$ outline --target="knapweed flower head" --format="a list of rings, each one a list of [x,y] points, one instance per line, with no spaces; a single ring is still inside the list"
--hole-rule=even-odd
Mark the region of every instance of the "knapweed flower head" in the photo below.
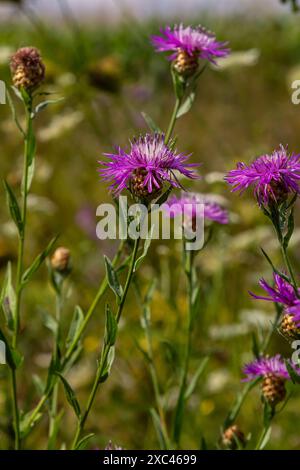
[[[248,188],[252,186],[259,205],[268,205],[272,203],[279,204],[286,200],[289,194],[294,193],[300,194],[299,184],[300,174],[300,154],[288,154],[287,149],[281,146],[271,154],[266,154],[259,157],[249,165],[239,161],[236,169],[232,170],[226,175],[225,180],[233,187],[233,191],[239,191],[242,193]]]
[[[10,66],[12,75],[13,83],[15,87],[19,89],[23,88],[28,92],[30,92],[39,86],[45,77],[45,66],[42,60],[40,53],[38,49],[34,47],[23,47],[18,50],[11,58]]]
[[[259,285],[263,288],[267,294],[267,296],[263,296],[257,295],[251,292],[250,291],[250,295],[256,299],[270,301],[281,304],[285,307],[292,307],[297,301],[298,303],[298,298],[292,285],[287,281],[283,277],[276,273],[273,274],[274,282],[274,288],[269,284],[262,278],[259,280]]]
[[[278,354],[272,357],[261,357],[244,366],[243,371],[247,377],[243,381],[250,381],[260,377],[263,379],[262,384],[262,394],[265,400],[273,407],[285,399],[286,393],[285,384],[286,380],[291,380],[285,363],[282,357]],[[290,364],[298,375],[300,371],[291,363]]]
[[[180,214],[180,216],[184,214],[192,219],[197,216],[197,205],[202,204],[204,205],[204,219],[205,219],[222,224],[227,224],[229,220],[228,214],[227,210],[223,208],[213,200],[213,198],[208,195],[206,195],[195,193],[186,193],[182,192],[181,197],[173,196],[167,201],[167,207],[166,209],[170,217],[175,217]]]
[[[283,379],[288,380],[289,376],[285,363],[280,354],[278,354],[272,357],[263,356],[257,359],[252,362],[245,365],[243,369],[243,373],[247,376],[243,381],[250,381],[256,379],[258,376],[263,378],[269,374],[273,374]]]
[[[168,58],[173,61],[174,67],[178,73],[192,75],[198,68],[199,59],[207,60],[214,63],[216,58],[221,57],[225,57],[230,53],[226,43],[217,41],[214,33],[208,32],[201,26],[196,27],[188,26],[184,27],[182,23],[173,27],[167,26],[161,29],[161,35],[156,35],[151,38],[153,44],[158,52],[173,52]]]
[[[130,142],[130,149],[127,151],[119,147],[116,153],[110,154],[105,154],[110,160],[106,162],[98,162],[105,167],[98,170],[102,179],[111,183],[110,188],[117,195],[121,193],[124,189],[129,189],[134,196],[139,199],[153,199],[159,194],[163,187],[164,183],[168,183],[174,187],[182,187],[177,179],[178,173],[188,178],[199,178],[192,168],[200,165],[186,162],[189,156],[178,152],[165,143],[165,138],[163,134],[146,134]]]

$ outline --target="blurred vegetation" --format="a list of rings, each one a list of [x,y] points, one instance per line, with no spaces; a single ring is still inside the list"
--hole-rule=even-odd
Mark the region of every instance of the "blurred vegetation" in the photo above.
[[[202,180],[194,184],[192,189],[221,195],[231,212],[231,225],[215,231],[212,242],[198,258],[198,268],[201,276],[202,299],[194,342],[192,371],[206,353],[212,354],[204,376],[194,393],[186,414],[183,441],[183,448],[198,448],[203,434],[210,448],[214,446],[227,411],[241,387],[241,365],[251,357],[251,332],[270,327],[273,306],[253,301],[247,291],[256,290],[260,276],[272,277],[258,247],[263,246],[280,265],[275,238],[250,194],[240,197],[231,195],[221,176],[240,160],[249,161],[256,155],[274,149],[281,142],[297,152],[300,148],[300,109],[291,102],[291,81],[300,78],[300,35],[299,16],[272,19],[262,18],[253,22],[244,17],[220,18],[193,18],[215,31],[220,39],[229,41],[232,50],[243,54],[216,70],[208,69],[200,80],[195,107],[176,126],[180,151],[192,152],[194,161],[201,162]],[[148,37],[159,30],[159,20],[139,24],[126,15],[122,25],[83,26],[72,21],[57,25],[34,19],[30,25],[21,24],[16,17],[12,23],[0,24],[0,77],[9,84],[8,55],[18,47],[32,44],[40,49],[47,65],[47,80],[43,89],[64,96],[64,100],[44,111],[37,123],[38,147],[37,171],[30,200],[29,235],[26,252],[28,262],[42,249],[54,233],[60,233],[60,243],[71,248],[74,266],[64,313],[67,324],[70,320],[75,303],[87,308],[103,275],[103,254],[113,255],[117,243],[100,241],[95,238],[96,206],[110,198],[106,186],[98,181],[97,160],[115,144],[125,145],[130,137],[147,130],[140,111],[146,111],[162,128],[166,127],[173,103],[169,66],[164,57],[153,52]],[[102,449],[109,439],[128,449],[150,449],[158,446],[149,411],[153,403],[153,392],[146,365],[136,343],[143,347],[144,339],[139,318],[141,313],[133,290],[122,321],[122,329],[117,346],[117,357],[110,380],[101,388],[87,427],[98,434],[91,445]],[[140,281],[145,289],[153,276],[159,279],[152,307],[154,350],[162,386],[166,391],[170,408],[174,403],[177,356],[183,341],[185,314],[185,284],[180,272],[180,245],[172,242],[153,242],[151,254],[141,270]],[[33,374],[45,375],[52,344],[50,333],[43,324],[43,311],[54,312],[54,295],[47,283],[47,273],[45,268],[26,291],[20,345],[26,359],[20,390],[20,399],[25,410],[31,409],[38,398],[32,379]],[[81,360],[68,377],[82,401],[85,397],[91,382],[103,329],[104,307],[100,304],[84,340],[84,350]],[[20,178],[22,145],[7,106],[1,106],[0,136],[1,140],[1,175],[16,185]],[[293,396],[284,411],[276,418],[269,449],[300,449],[300,434],[295,424],[299,416],[299,392],[293,389]],[[16,236],[10,224],[1,189],[0,264],[3,271],[7,260],[16,258]],[[252,433],[254,441],[261,429],[259,390],[251,392],[238,421],[245,433]],[[5,449],[7,443],[1,429],[6,428],[9,407],[6,367],[0,368],[0,446]],[[44,448],[46,436],[46,417],[26,441],[28,448]],[[64,402],[65,416],[59,439],[61,444],[72,435],[74,419],[68,404]],[[269,351],[290,355],[289,345],[276,334]],[[299,228],[294,235],[294,262],[300,273]],[[254,49],[255,60],[242,60],[248,49]]]

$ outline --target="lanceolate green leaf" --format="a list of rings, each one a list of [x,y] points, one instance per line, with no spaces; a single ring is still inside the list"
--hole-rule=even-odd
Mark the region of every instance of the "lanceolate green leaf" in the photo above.
[[[85,449],[88,443],[95,435],[94,433],[90,433],[82,438],[78,443],[75,450],[81,450]]]
[[[205,357],[201,362],[199,366],[191,380],[189,384],[185,393],[185,400],[187,400],[193,393],[196,387],[198,382],[206,367],[209,359],[209,357]]]
[[[177,119],[181,117],[185,114],[189,112],[194,102],[196,94],[195,95],[195,91],[192,91],[187,97],[186,99],[180,107],[177,113],[176,117]]]
[[[110,308],[108,304],[106,306],[106,316],[105,337],[105,343],[111,346],[115,344],[117,334],[118,326],[116,319]]]
[[[6,273],[3,284],[0,296],[0,303],[2,307],[4,314],[6,323],[9,329],[13,332],[14,326],[14,316],[16,301],[16,295],[12,283],[12,279],[11,264],[12,263],[8,262]]]
[[[47,107],[52,104],[55,104],[65,99],[62,96],[61,98],[48,100],[43,101],[38,104],[32,113],[32,118],[35,118],[37,114],[43,110]]]
[[[67,400],[72,407],[77,417],[80,418],[81,414],[80,406],[78,401],[72,388],[65,378],[64,378],[62,374],[58,373],[57,373],[63,384]]]
[[[0,328],[0,340],[4,343],[5,347],[5,356],[6,362],[9,367],[14,370],[18,368],[21,364],[23,360],[23,358],[18,351],[12,348],[2,330]]]
[[[21,433],[21,437],[24,438],[28,435],[36,423],[42,418],[43,414],[39,412],[35,413],[35,417],[32,421],[33,412],[36,410],[32,410],[21,417],[20,428]]]
[[[111,262],[107,256],[104,256],[106,272],[108,283],[110,287],[115,294],[118,300],[120,300],[121,299],[123,290],[118,278],[117,274]]]
[[[53,247],[57,240],[58,236],[55,236],[50,242],[47,246],[45,250],[37,256],[31,265],[24,273],[22,277],[22,287],[26,284],[33,275],[39,268],[43,262],[52,250]]]
[[[9,208],[10,214],[17,227],[20,236],[22,236],[23,232],[23,223],[20,208],[12,189],[6,181],[4,181],[4,185],[6,193],[7,199],[7,203]]]
[[[147,255],[149,249],[151,244],[153,231],[154,227],[152,226],[147,238],[146,239],[144,244],[144,248],[142,253],[140,257],[136,260],[134,267],[134,272],[137,271],[143,261]]]

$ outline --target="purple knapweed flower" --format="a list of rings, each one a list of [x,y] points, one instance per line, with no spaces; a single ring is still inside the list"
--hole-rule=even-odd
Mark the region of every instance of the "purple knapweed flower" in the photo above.
[[[182,193],[181,197],[173,196],[168,200],[167,204],[168,208],[166,209],[170,217],[175,217],[180,214],[184,214],[192,219],[197,216],[197,204],[204,204],[204,218],[221,224],[227,224],[229,220],[228,214],[227,210],[223,209],[220,205],[213,201],[212,197],[205,195],[193,193]]]
[[[169,57],[170,60],[179,60],[176,66],[180,66],[180,58],[183,66],[184,64],[184,58],[191,58],[194,60],[203,59],[215,63],[215,59],[219,57],[224,57],[228,55],[230,51],[227,47],[227,43],[217,41],[214,33],[208,31],[201,26],[195,27],[189,26],[185,27],[181,24],[173,26],[173,28],[167,26],[161,29],[161,35],[156,35],[151,38],[153,44],[158,52],[162,52],[169,51],[173,52]]]
[[[286,364],[281,356],[278,354],[272,357],[263,356],[244,366],[243,371],[247,377],[242,381],[250,381],[260,377],[262,378],[262,394],[265,400],[274,408],[279,403],[283,401],[286,395],[285,383],[287,380],[291,380]],[[300,370],[290,360],[289,363],[296,373],[299,375]]]
[[[285,307],[291,307],[299,300],[292,285],[279,275],[275,273],[273,274],[274,282],[274,288],[269,284],[262,278],[259,281],[259,285],[264,289],[268,296],[259,296],[249,291],[250,295],[256,299],[270,301],[281,304]]]
[[[243,372],[247,377],[242,380],[244,381],[250,381],[255,379],[258,377],[264,377],[270,374],[273,374],[285,380],[289,379],[289,375],[285,364],[281,356],[278,354],[272,357],[261,357],[258,359],[256,359],[252,362],[245,365],[243,369]]]
[[[295,193],[299,194],[300,190],[298,182],[300,178],[300,154],[288,154],[286,149],[282,145],[271,154],[266,154],[259,157],[249,165],[239,162],[236,169],[232,170],[226,175],[225,180],[233,187],[233,191],[240,191],[242,194],[249,186],[254,186],[254,193],[258,201],[259,205],[268,205],[273,202],[280,203],[284,201],[290,193]]]
[[[161,190],[165,182],[169,183],[172,187],[181,187],[175,173],[183,175],[188,178],[198,178],[198,175],[190,168],[198,166],[200,164],[185,163],[189,156],[170,148],[165,142],[165,138],[163,134],[146,134],[130,142],[130,150],[126,151],[119,147],[116,154],[105,154],[110,160],[106,162],[99,162],[104,168],[99,169],[102,180],[111,182],[110,188],[117,195],[121,193],[124,189],[129,189],[133,195],[141,199],[151,197],[156,197]]]

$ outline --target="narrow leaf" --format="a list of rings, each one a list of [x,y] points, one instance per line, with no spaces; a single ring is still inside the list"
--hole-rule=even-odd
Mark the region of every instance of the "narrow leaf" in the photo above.
[[[105,339],[104,337],[105,344],[112,346],[115,344],[117,334],[118,326],[116,319],[114,315],[111,311],[109,306],[107,303],[106,308],[106,316],[105,335]]]
[[[263,450],[267,444],[271,436],[272,429],[270,426],[265,434],[263,439],[262,442],[261,442],[258,450]]]
[[[77,417],[80,418],[81,414],[80,406],[78,401],[72,388],[65,378],[64,378],[62,374],[58,373],[57,373],[63,384],[67,400],[73,409]]]
[[[85,449],[90,439],[94,437],[95,435],[95,433],[91,433],[81,438],[76,447],[76,450],[81,450]]]
[[[39,376],[35,374],[33,374],[32,377],[32,381],[39,395],[42,396],[44,392],[45,388],[45,384]]]
[[[150,413],[153,421],[154,426],[158,439],[160,447],[162,450],[167,449],[167,444],[165,440],[164,433],[161,424],[160,419],[155,409],[151,408],[153,409],[150,409]]]
[[[176,117],[177,119],[189,112],[194,102],[196,94],[195,95],[195,91],[192,91],[187,97],[183,104],[180,107],[177,113]]]
[[[6,193],[7,199],[7,203],[9,208],[10,214],[13,220],[17,227],[20,236],[22,235],[23,231],[23,225],[21,213],[18,202],[11,188],[8,183],[4,180],[4,185]]]
[[[13,332],[14,326],[14,315],[16,303],[16,295],[13,286],[12,281],[12,277],[11,264],[12,263],[8,262],[5,278],[4,279],[0,296],[0,303],[2,307],[5,318],[6,323],[9,329]]]
[[[115,355],[115,350],[114,346],[111,346],[109,351],[106,362],[106,364],[104,364],[103,372],[100,377],[99,382],[102,383],[107,380],[108,376],[109,376],[114,359]]]
[[[58,324],[55,318],[47,312],[43,310],[42,314],[43,318],[43,322],[46,328],[47,328],[56,336],[58,329]]]
[[[143,251],[141,255],[135,262],[134,268],[134,272],[136,272],[140,266],[147,255],[149,249],[151,244],[154,227],[155,226],[152,226],[145,241]]]
[[[1,329],[0,330],[0,341],[4,342],[5,352],[5,357],[7,365],[13,370],[17,369],[21,364],[23,360],[23,358],[20,353],[11,346],[10,345],[5,335]]]
[[[200,364],[198,368],[193,376],[189,385],[185,393],[185,400],[187,400],[193,393],[196,387],[198,382],[206,367],[209,360],[209,357],[205,357]]]
[[[284,248],[288,248],[289,242],[291,238],[294,231],[294,211],[292,208],[288,218],[287,227],[287,232],[284,238],[283,242]]]
[[[43,262],[47,257],[52,250],[53,247],[57,240],[58,236],[57,236],[52,239],[43,252],[38,255],[35,259],[31,265],[24,273],[22,277],[22,287],[27,283],[32,276],[39,268]]]
[[[37,114],[43,110],[47,107],[52,104],[55,104],[65,99],[62,96],[61,98],[50,100],[46,100],[39,103],[36,107],[32,114],[32,118],[35,118]]]
[[[119,282],[117,274],[111,262],[108,257],[104,255],[105,265],[108,283],[110,287],[115,294],[118,300],[120,300],[122,296],[123,290],[121,285]]]
[[[27,436],[37,422],[42,418],[43,414],[39,412],[35,414],[35,418],[33,420],[31,419],[35,410],[32,410],[21,417],[20,425],[20,429],[21,437],[24,438]]]

